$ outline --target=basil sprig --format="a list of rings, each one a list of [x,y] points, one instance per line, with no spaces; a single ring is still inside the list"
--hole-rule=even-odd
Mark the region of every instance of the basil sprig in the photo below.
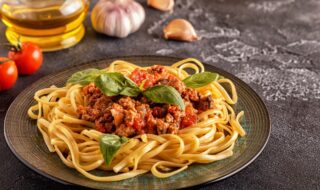
[[[159,86],[154,86],[146,89],[143,93],[143,95],[149,99],[151,101],[157,103],[165,103],[169,104],[178,105],[182,111],[183,109],[184,111],[185,107],[184,102],[179,92],[174,88],[170,86],[162,85],[157,85]]]
[[[174,105],[178,105],[182,111],[186,108],[180,94],[176,89],[170,86],[160,85],[149,88],[143,91],[131,80],[127,77],[120,73],[112,72],[108,73],[104,71],[95,69],[86,69],[88,70],[81,71],[74,74],[69,78],[68,83],[85,85],[93,82],[105,95],[110,96],[124,95],[126,96],[135,97],[142,93],[146,97],[151,101],[157,103],[164,103]]]
[[[94,81],[98,76],[104,73],[106,73],[106,71],[96,69],[92,68],[88,69],[74,73],[68,80],[67,83],[76,84],[86,85]]]
[[[123,75],[124,74],[113,72],[115,73],[106,73],[99,76],[95,79],[95,84],[105,95],[110,96],[123,95],[135,97],[139,95],[141,92],[140,90],[133,81]]]
[[[184,79],[183,81],[187,87],[196,88],[197,88],[208,85],[209,84],[214,81],[218,80],[219,76],[219,74],[210,72],[201,72],[203,73],[198,73],[190,76]]]
[[[121,147],[124,144],[128,141],[128,138],[124,137],[120,137],[116,135],[112,134],[105,134],[100,137],[99,142],[100,146],[100,150],[102,154],[104,159],[107,166],[109,166],[113,158],[117,152]]]

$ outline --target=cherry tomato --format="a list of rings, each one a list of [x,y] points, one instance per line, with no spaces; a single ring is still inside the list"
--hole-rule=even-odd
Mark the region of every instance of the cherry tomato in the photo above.
[[[36,45],[30,42],[22,42],[22,44],[19,43],[16,47],[12,47],[8,53],[8,57],[15,62],[18,69],[19,74],[28,75],[35,73],[41,66],[42,64],[43,59],[43,55],[41,49]]]
[[[0,91],[7,90],[11,88],[16,82],[18,75],[17,68],[15,64],[12,60],[9,59],[4,57],[0,57]]]

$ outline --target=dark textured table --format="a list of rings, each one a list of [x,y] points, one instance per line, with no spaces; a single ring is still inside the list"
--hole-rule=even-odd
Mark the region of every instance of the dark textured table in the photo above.
[[[272,122],[272,132],[269,142],[261,155],[249,166],[237,174],[224,180],[201,188],[208,189],[320,189],[320,55],[320,0],[214,0],[177,0],[175,10],[172,14],[160,12],[147,7],[144,0],[142,4],[146,9],[147,19],[139,31],[125,39],[117,39],[108,37],[95,33],[92,28],[89,17],[85,20],[86,35],[80,44],[66,50],[45,54],[44,65],[36,75],[21,77],[13,89],[0,93],[0,189],[80,189],[77,187],[67,186],[57,183],[39,175],[22,164],[11,152],[6,144],[3,134],[3,122],[7,109],[16,96],[28,85],[48,74],[76,65],[95,60],[113,56],[134,55],[163,55],[185,57],[195,57],[209,64],[219,67],[236,75],[252,87],[262,98],[268,107]],[[166,41],[161,38],[163,26],[171,19],[176,17],[185,18],[193,23],[202,40],[192,43],[182,43],[170,41]],[[7,42],[4,35],[5,27],[0,23],[0,43]],[[0,56],[6,55],[6,49],[0,48]]]

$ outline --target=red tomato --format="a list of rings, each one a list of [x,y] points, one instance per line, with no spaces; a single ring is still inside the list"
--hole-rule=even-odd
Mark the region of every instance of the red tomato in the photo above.
[[[133,126],[137,131],[141,131],[142,129],[145,125],[145,121],[139,117],[137,117],[134,119],[134,123]]]
[[[194,109],[193,106],[189,106],[191,105],[187,106],[185,110],[185,115],[186,113],[185,117],[182,118],[180,125],[181,128],[185,128],[190,126],[196,123],[197,121],[197,114],[196,114]]]
[[[0,57],[0,91],[7,90],[11,88],[16,82],[18,75],[17,68],[15,64],[12,60],[9,59],[4,57]]]
[[[134,70],[129,77],[132,81],[134,81],[139,87],[143,82],[143,88],[146,89],[153,86],[156,82],[157,81],[154,75],[150,74],[146,71],[145,70],[141,70],[137,68],[137,69]]]
[[[155,77],[152,75],[148,75],[146,79],[145,80],[144,87],[143,85],[144,89],[146,89],[155,85],[156,81]]]
[[[129,78],[133,81],[138,85],[139,85],[143,82],[142,81],[146,79],[147,72],[139,69],[137,68],[130,74]]]
[[[41,50],[38,46],[30,42],[23,42],[22,45],[18,45],[17,47],[13,47],[8,53],[8,57],[15,62],[18,69],[19,74],[29,75],[35,73],[41,66],[42,65],[43,57]]]

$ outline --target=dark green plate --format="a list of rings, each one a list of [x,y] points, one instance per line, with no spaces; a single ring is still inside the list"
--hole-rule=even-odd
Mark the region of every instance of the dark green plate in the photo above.
[[[55,153],[50,153],[47,149],[41,135],[38,131],[36,126],[36,122],[28,118],[27,113],[27,109],[34,103],[33,98],[34,93],[38,90],[52,85],[63,86],[70,75],[77,71],[92,67],[103,68],[116,59],[121,59],[129,61],[142,66],[158,64],[165,65],[169,65],[182,59],[178,58],[151,56],[135,56],[133,57],[120,57],[107,59],[73,67],[61,72],[52,74],[43,78],[26,88],[14,101],[10,107],[5,118],[4,131],[7,143],[14,154],[26,165],[40,174],[59,182],[66,184],[73,184],[92,188],[101,189],[170,189],[183,188],[217,181],[230,176],[238,172],[247,166],[260,154],[267,143],[271,128],[269,117],[266,107],[257,94],[246,84],[231,74],[210,65],[205,65],[207,70],[216,72],[232,80],[235,84],[238,91],[239,101],[235,108],[237,111],[244,110],[245,116],[242,123],[247,133],[247,136],[238,140],[234,150],[234,155],[227,159],[210,164],[196,164],[191,166],[186,170],[174,176],[163,179],[159,179],[148,174],[117,182],[95,182],[83,176],[74,169],[66,167]],[[102,175],[106,172],[100,171],[93,172]]]

